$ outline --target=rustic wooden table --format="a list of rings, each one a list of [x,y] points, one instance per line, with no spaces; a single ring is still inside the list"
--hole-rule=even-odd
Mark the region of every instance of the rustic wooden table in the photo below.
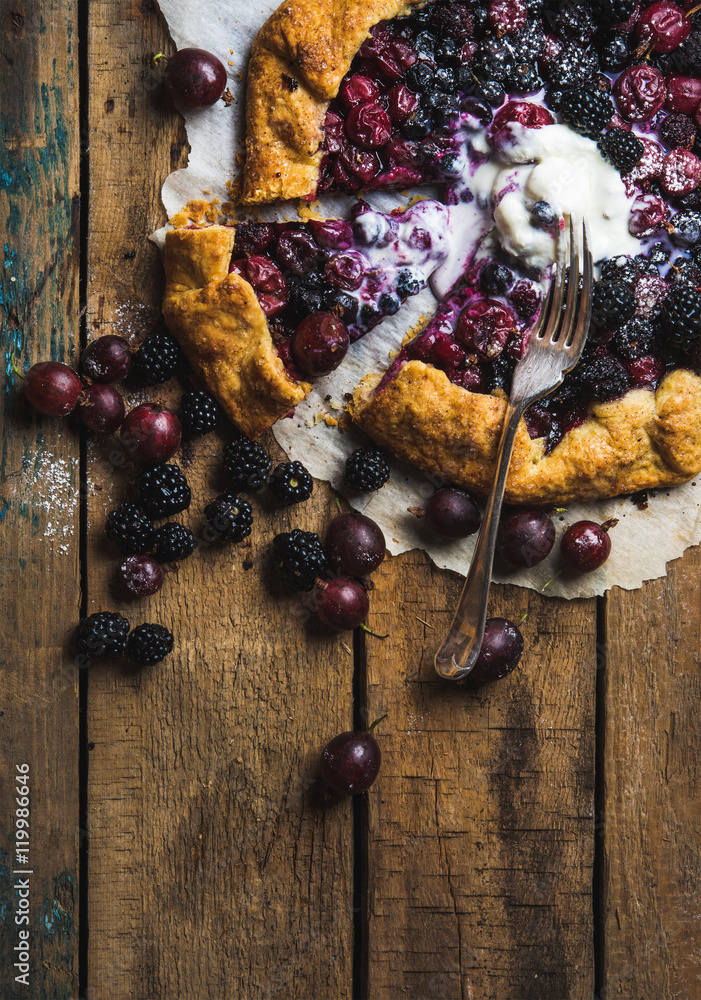
[[[695,548],[634,594],[614,589],[602,600],[557,601],[514,586],[495,589],[491,612],[521,619],[527,647],[521,670],[476,694],[438,683],[431,656],[459,595],[460,578],[434,569],[420,551],[387,560],[377,575],[369,625],[390,638],[330,636],[303,620],[299,605],[276,590],[266,566],[270,539],[290,521],[259,502],[251,540],[229,551],[209,549],[186,561],[155,598],[127,611],[133,621],[163,621],[176,631],[176,652],[159,666],[135,672],[110,661],[79,670],[70,638],[80,613],[123,607],[111,591],[117,556],[103,540],[105,511],[123,497],[131,470],[115,465],[114,449],[89,442],[74,424],[33,417],[21,399],[8,361],[14,348],[23,367],[48,357],[74,362],[84,340],[112,331],[142,337],[158,323],[161,282],[158,254],[144,237],[165,220],[158,193],[167,174],[188,157],[182,120],[156,90],[150,54],[173,49],[155,0],[5,0],[0,11],[0,210],[5,226],[1,297],[6,372],[0,512],[3,551],[1,704],[3,804],[0,839],[3,997],[109,1000],[264,998],[464,1000],[697,999],[701,997],[698,774],[701,752],[699,719],[700,551]],[[366,799],[324,804],[314,776],[319,745],[336,732],[385,712],[382,774]],[[205,439],[183,458],[193,490],[191,525],[215,488],[220,441]],[[16,856],[14,777],[23,763],[30,768],[30,866]],[[334,511],[332,492],[321,483],[293,522],[319,530]],[[29,985],[16,981],[18,953],[23,880],[29,882]],[[157,396],[175,401],[183,387],[171,385]]]

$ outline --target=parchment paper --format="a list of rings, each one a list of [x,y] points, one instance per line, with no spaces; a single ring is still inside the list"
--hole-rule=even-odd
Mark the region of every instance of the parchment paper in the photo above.
[[[293,418],[281,420],[274,428],[275,436],[292,460],[301,460],[316,478],[327,480],[358,509],[380,523],[392,554],[421,546],[438,566],[466,573],[474,546],[474,537],[461,542],[440,543],[428,533],[425,524],[406,510],[423,504],[438,484],[407,464],[392,462],[391,481],[377,493],[358,497],[341,484],[345,458],[368,438],[355,429],[343,432],[331,424],[341,416],[345,393],[351,392],[364,375],[385,370],[390,351],[397,350],[407,329],[435,309],[436,302],[428,290],[407,303],[396,318],[388,320],[352,347],[340,370],[317,381],[310,397],[297,407]],[[686,548],[701,541],[701,477],[698,483],[651,495],[647,509],[640,509],[628,498],[573,505],[555,515],[559,539],[548,559],[532,570],[511,572],[504,566],[495,566],[495,580],[527,586],[553,596],[571,597],[600,595],[614,585],[633,590],[644,581],[665,575],[667,562],[682,555]],[[233,102],[229,108],[222,102],[204,112],[185,114],[190,154],[187,168],[173,172],[163,185],[162,198],[170,218],[194,199],[230,201],[228,184],[239,170],[237,156],[242,151],[245,72],[252,39],[278,3],[267,0],[254,4],[239,0],[159,0],[176,47],[197,46],[217,54],[227,68]],[[568,524],[584,518],[600,522],[616,517],[619,523],[611,529],[612,553],[606,564],[596,572],[579,576],[560,573],[559,538]],[[320,209],[327,217],[346,213],[351,198],[325,199]],[[262,209],[256,219],[296,218],[296,206]],[[372,204],[384,212],[408,199],[397,194],[370,197]],[[152,236],[160,244],[165,229]]]

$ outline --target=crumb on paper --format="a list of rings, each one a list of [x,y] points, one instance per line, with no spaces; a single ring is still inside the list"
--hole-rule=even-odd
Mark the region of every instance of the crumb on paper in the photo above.
[[[300,219],[305,222],[312,220],[319,221],[323,221],[324,217],[319,210],[321,207],[319,200],[309,203],[301,199],[298,203],[297,212]]]
[[[326,416],[324,419],[325,424],[329,427],[333,427],[338,425],[338,420],[334,417],[330,416]]]
[[[343,404],[337,400],[330,398],[327,401],[330,409],[335,411],[339,411],[343,410]]]
[[[413,326],[409,328],[402,342],[402,347],[404,346],[422,331],[428,323],[431,317],[427,314],[422,314]]]
[[[231,92],[230,88],[227,87],[223,93],[221,99],[224,103],[226,107],[230,107],[235,101],[235,97]]]

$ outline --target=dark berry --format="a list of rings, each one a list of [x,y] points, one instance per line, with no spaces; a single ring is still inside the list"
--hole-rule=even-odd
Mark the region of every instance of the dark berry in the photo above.
[[[249,257],[232,261],[230,265],[230,273],[236,273],[250,284],[265,315],[269,320],[275,317],[287,306],[289,295],[287,281],[275,263],[266,256],[256,255]]]
[[[121,565],[119,571],[120,578],[124,587],[131,597],[143,597],[152,595],[160,589],[163,581],[163,570],[156,560],[146,555],[130,555]]]
[[[486,294],[493,295],[503,295],[513,283],[514,277],[510,269],[497,261],[491,260],[481,269],[479,277],[479,283],[480,287]]]
[[[678,213],[670,220],[672,228],[669,234],[670,242],[679,249],[687,249],[701,243],[701,211],[686,210]]]
[[[621,358],[625,360],[633,360],[645,355],[653,354],[658,343],[655,329],[649,320],[638,318],[634,318],[621,326],[613,333],[612,345]]]
[[[615,35],[605,40],[600,49],[600,56],[602,69],[611,72],[616,72],[621,70],[630,62],[630,50],[624,37]]]
[[[221,98],[227,83],[227,74],[223,63],[214,55],[200,48],[190,47],[179,50],[167,62],[164,77],[167,88],[174,100],[182,106],[194,110],[202,110],[210,107]]]
[[[665,301],[661,316],[662,327],[668,338],[674,343],[685,349],[689,349],[697,345],[701,336],[701,295],[689,284],[680,284],[673,287]]]
[[[126,645],[126,654],[128,658],[142,665],[152,665],[159,662],[172,651],[174,642],[173,633],[164,626],[157,624],[146,624],[138,625],[129,635]]]
[[[599,63],[596,53],[590,49],[586,49],[577,43],[571,43],[564,50],[560,56],[551,62],[548,68],[548,75],[553,86],[561,91],[575,87],[580,87],[584,84],[591,82],[599,69]]]
[[[118,613],[106,612],[97,612],[82,620],[76,628],[75,637],[76,646],[79,652],[91,656],[99,657],[104,656],[123,656],[129,630],[129,621]]]
[[[106,534],[111,540],[115,541],[121,553],[125,555],[139,554],[148,548],[153,530],[153,525],[145,510],[133,503],[125,503],[109,514],[106,524]]]
[[[478,657],[468,677],[480,683],[501,679],[513,671],[519,663],[523,653],[524,645],[522,636],[518,627],[505,618],[488,618],[485,624],[484,636]]]
[[[535,202],[530,210],[533,225],[537,228],[544,230],[553,230],[558,224],[559,218],[553,207],[546,201],[540,200]]]
[[[631,122],[649,121],[660,110],[666,97],[666,88],[663,74],[650,65],[636,65],[624,69],[614,84],[613,91],[616,105],[622,117]]]
[[[81,364],[84,374],[94,382],[109,384],[123,378],[132,370],[132,352],[128,341],[118,335],[107,335],[90,342],[82,353],[81,358]]]
[[[273,565],[288,588],[294,591],[311,591],[317,578],[328,570],[327,558],[322,547],[318,534],[297,529],[279,534],[275,538],[273,544]]]
[[[378,490],[388,481],[390,474],[390,468],[383,452],[376,448],[359,448],[346,461],[343,480],[347,486],[360,492],[367,493]]]
[[[214,536],[221,540],[237,543],[250,535],[252,526],[252,509],[250,504],[246,501],[229,493],[220,495],[206,506],[204,510],[205,517]]]
[[[643,144],[633,133],[621,128],[615,127],[604,134],[598,141],[598,146],[603,156],[608,160],[622,173],[628,173],[639,161],[644,154],[645,148]]]
[[[624,395],[629,386],[628,376],[626,370],[617,359],[610,356],[603,356],[590,359],[583,359],[574,370],[571,376],[572,381],[583,389],[596,400],[606,402]]]
[[[672,75],[666,80],[667,92],[665,106],[668,110],[689,115],[693,115],[701,105],[701,78],[682,75]]]
[[[658,130],[662,142],[670,149],[680,149],[691,150],[696,140],[697,134],[697,126],[689,117],[683,114],[669,114],[661,123]]]
[[[179,419],[173,412],[164,407],[149,403],[143,403],[131,410],[123,420],[120,432],[120,440],[126,452],[133,460],[145,464],[157,464],[165,462],[175,454],[181,442],[181,427]]]
[[[33,365],[24,377],[23,390],[25,397],[33,408],[48,416],[64,416],[70,414],[77,404],[82,390],[81,378],[68,366],[58,362],[40,362]]]
[[[179,561],[189,556],[197,548],[198,542],[190,529],[176,522],[169,522],[154,530],[151,539],[151,545],[154,550],[155,559],[160,563],[167,563]]]
[[[596,327],[607,329],[613,329],[633,316],[636,306],[635,295],[629,286],[620,280],[601,280],[595,284],[592,311],[592,320]]]
[[[658,0],[649,6],[642,14],[637,24],[636,29],[637,36],[644,42],[651,46],[651,51],[657,53],[668,53],[678,48],[681,43],[687,38],[691,30],[691,24],[684,12],[677,4],[666,0]]]
[[[79,413],[82,422],[88,429],[98,433],[114,433],[122,424],[125,414],[125,408],[124,401],[120,393],[111,385],[93,383],[86,389],[85,398],[80,402]]]
[[[608,532],[595,522],[584,520],[575,523],[568,528],[561,541],[561,553],[566,563],[572,568],[579,572],[588,572],[598,569],[608,558],[611,548],[611,542]]]
[[[543,561],[551,551],[555,542],[556,532],[551,516],[542,511],[530,509],[518,511],[501,519],[497,537],[497,545],[500,555],[513,566],[529,568]]]
[[[296,275],[306,274],[315,268],[319,260],[319,249],[311,233],[305,230],[292,229],[284,232],[279,238],[275,254],[277,260],[282,268]]]
[[[279,500],[287,504],[293,504],[301,502],[309,498],[313,491],[313,481],[312,477],[305,467],[299,461],[281,463],[275,468],[270,477],[268,485],[274,496]]]
[[[134,481],[140,506],[153,518],[165,517],[189,508],[191,501],[191,491],[186,479],[177,465],[161,464],[140,474]]]
[[[369,601],[367,593],[363,586],[355,580],[339,577],[322,584],[315,600],[315,609],[318,616],[324,624],[338,631],[352,630],[360,625],[366,618],[369,608]]]
[[[633,258],[623,255],[605,260],[601,265],[601,278],[602,282],[615,281],[621,281],[632,286],[637,278],[639,273],[637,265]]]
[[[292,354],[297,365],[304,373],[312,377],[318,377],[328,374],[339,366],[346,354],[351,341],[345,323],[331,312],[316,312],[305,318],[296,328],[292,336],[291,345]]]
[[[339,514],[331,521],[325,539],[324,545],[331,567],[338,573],[353,577],[369,575],[379,566],[385,557],[386,547],[384,535],[380,527],[371,518],[355,512]]]
[[[565,91],[560,108],[560,112],[565,122],[575,131],[589,137],[597,138],[609,124],[614,110],[610,96],[597,90],[573,87]]]
[[[265,485],[272,468],[272,462],[269,455],[261,444],[250,440],[242,436],[225,445],[223,451],[223,463],[225,472],[232,479],[232,484],[236,490],[250,490],[254,491],[260,489]]]
[[[183,360],[182,354],[178,343],[169,333],[159,332],[149,336],[140,346],[133,356],[133,366],[135,371],[146,385],[152,386],[163,383],[169,380]]]
[[[627,22],[634,12],[636,5],[636,0],[599,0],[598,8],[602,21],[606,24],[610,24]]]
[[[215,430],[220,410],[217,402],[209,393],[199,390],[195,390],[184,394],[181,400],[181,423],[184,430],[192,436],[201,436]]]
[[[325,784],[338,795],[347,796],[364,792],[372,785],[378,775],[381,764],[381,752],[378,744],[371,732],[343,732],[328,742],[322,751],[320,763],[320,775]]]
[[[475,501],[467,492],[451,487],[443,487],[435,492],[428,502],[425,511],[427,520],[430,526],[439,537],[451,539],[459,539],[467,537],[477,531],[481,522],[481,515],[480,510]]]
[[[421,291],[422,283],[408,270],[400,271],[396,284],[395,289],[400,298],[404,299],[417,294]]]

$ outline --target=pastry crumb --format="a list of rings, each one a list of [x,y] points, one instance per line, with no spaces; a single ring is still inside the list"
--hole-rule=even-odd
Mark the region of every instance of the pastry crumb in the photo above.
[[[298,204],[297,211],[299,217],[302,221],[307,222],[311,220],[318,221],[323,221],[324,217],[319,210],[321,206],[318,200],[310,203],[301,199]]]
[[[329,427],[333,427],[338,426],[338,420],[334,417],[330,416],[326,416],[324,420],[325,424]]]

